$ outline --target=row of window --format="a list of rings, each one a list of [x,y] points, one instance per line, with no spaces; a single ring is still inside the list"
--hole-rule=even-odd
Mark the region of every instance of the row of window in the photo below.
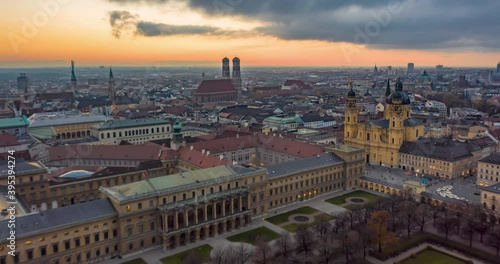
[[[162,132],[160,133],[170,132],[170,126],[167,126],[165,130],[165,127],[156,127],[156,133],[154,128],[149,129],[149,128],[142,129],[128,130],[127,130],[122,133],[122,131],[116,132],[114,132],[100,133],[100,138],[102,139],[107,138],[107,139],[120,137],[124,136],[126,137],[131,136],[144,135],[148,135]]]

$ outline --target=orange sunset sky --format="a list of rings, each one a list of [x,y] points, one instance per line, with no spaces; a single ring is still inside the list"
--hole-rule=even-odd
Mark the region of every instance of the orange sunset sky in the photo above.
[[[330,13],[321,15],[332,15],[332,21],[342,19],[339,13],[351,13],[360,19],[338,26],[326,27],[324,20],[310,21],[311,17],[292,21],[281,9],[276,9],[280,21],[272,15],[273,10],[258,12],[246,11],[247,6],[243,3],[231,7],[231,11],[218,14],[204,8],[198,1],[154,0],[86,0],[22,0],[14,1],[0,0],[0,67],[65,66],[72,59],[80,65],[148,65],[180,61],[185,61],[194,65],[218,65],[222,57],[240,56],[243,65],[261,66],[365,66],[382,65],[405,66],[409,62],[414,62],[416,67],[441,65],[452,66],[495,67],[500,59],[500,52],[494,39],[484,45],[470,39],[482,37],[478,33],[463,43],[475,43],[448,48],[444,46],[433,47],[401,44],[390,46],[378,41],[384,41],[395,33],[408,10],[404,10],[370,39],[372,45],[356,44],[354,26],[362,27],[374,19],[362,15],[364,10],[376,10],[380,7],[347,4],[343,6],[330,7]],[[407,31],[399,32],[402,38],[422,38],[426,35],[413,34],[410,25]],[[310,16],[315,16],[315,9],[299,7]],[[320,29],[323,36],[308,36],[309,32]],[[120,18],[112,22],[112,12],[120,12]],[[152,31],[141,31],[141,24],[146,24]],[[456,42],[450,34],[449,43]],[[428,34],[438,34],[437,30]],[[327,36],[331,32],[332,40]],[[351,21],[348,16],[344,21]],[[445,27],[441,32],[448,32]],[[125,19],[124,14],[131,15]],[[463,38],[467,38],[466,30]]]

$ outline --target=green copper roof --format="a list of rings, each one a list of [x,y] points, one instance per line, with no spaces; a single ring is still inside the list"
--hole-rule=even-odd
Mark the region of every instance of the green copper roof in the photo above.
[[[106,188],[102,187],[100,188],[104,193],[108,194],[111,199],[121,202],[148,197],[152,197],[161,194],[172,193],[185,190],[189,190],[197,186],[213,185],[231,178],[239,178],[246,175],[266,171],[266,169],[253,167],[248,168],[244,167],[228,166],[219,166],[210,168],[193,171],[189,171],[176,174],[163,176],[117,186]]]
[[[144,126],[153,125],[170,124],[170,121],[169,121],[162,119],[158,119],[151,118],[147,119],[141,119],[121,120],[104,122],[97,127],[98,130],[114,129],[121,128],[133,127]]]
[[[29,126],[29,121],[28,121],[26,116],[22,115],[24,116],[19,117],[3,118],[0,119],[0,129],[14,128],[17,127],[25,127]]]
[[[303,124],[303,122],[301,118],[299,117],[282,117],[270,116],[272,117],[265,118],[264,121],[265,122],[279,124],[285,124],[296,123]]]

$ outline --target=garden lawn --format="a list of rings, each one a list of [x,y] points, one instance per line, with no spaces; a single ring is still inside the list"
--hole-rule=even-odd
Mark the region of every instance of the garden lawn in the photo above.
[[[279,225],[288,222],[288,218],[292,215],[297,214],[307,214],[305,215],[313,214],[320,211],[308,206],[303,206],[305,207],[298,208],[294,210],[264,219],[267,221],[275,225]]]
[[[163,258],[160,261],[165,264],[182,264],[183,260],[183,258],[191,253],[195,253],[199,255],[202,261],[202,263],[207,262],[210,260],[210,252],[212,249],[211,245],[206,244],[189,250],[187,250],[171,256]]]
[[[331,198],[326,200],[325,201],[335,205],[339,205],[339,206],[346,203],[346,199],[352,197],[358,197],[367,199],[370,202],[375,202],[379,200],[384,199],[384,197],[378,196],[374,194],[367,192],[359,190],[355,190],[357,191],[352,192],[336,197]]]
[[[430,264],[466,264],[466,261],[455,257],[430,248],[424,250],[417,253],[415,257],[410,257],[400,262],[402,264],[423,264],[421,263]]]
[[[248,243],[254,245],[255,245],[258,238],[263,237],[266,242],[273,240],[279,237],[280,237],[280,235],[272,230],[268,228],[263,226],[263,227],[256,228],[245,232],[228,237],[226,239],[232,242],[241,242]]]

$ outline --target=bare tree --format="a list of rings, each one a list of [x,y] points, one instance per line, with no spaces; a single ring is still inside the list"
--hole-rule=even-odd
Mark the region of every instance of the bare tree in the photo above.
[[[407,237],[410,238],[411,231],[413,228],[415,222],[416,208],[416,207],[413,201],[407,200],[402,203],[400,207],[401,207],[400,215],[402,218],[404,222],[404,224],[406,228],[407,233]]]
[[[256,243],[254,250],[254,254],[253,263],[260,264],[266,264],[271,263],[272,253],[272,249],[269,245],[264,239],[260,238],[259,238]]]
[[[241,243],[237,245],[230,245],[226,250],[227,253],[225,254],[224,261],[225,264],[244,264],[250,260],[252,255],[252,251],[251,247],[247,244],[243,243]]]
[[[336,258],[336,254],[335,253],[337,252],[334,246],[333,242],[329,236],[325,236],[321,238],[320,238],[318,242],[316,247],[318,254],[317,258],[317,262],[327,264],[332,263],[332,261]]]
[[[366,259],[367,252],[371,247],[373,245],[374,239],[374,233],[372,229],[371,229],[366,225],[361,225],[357,227],[358,235],[358,242],[362,249],[363,253],[363,259]]]
[[[335,233],[339,233],[344,227],[346,222],[347,216],[348,215],[344,212],[340,212],[340,213],[335,214],[336,219],[335,219],[333,228],[335,231]]]
[[[213,249],[211,253],[211,259],[214,264],[225,264],[225,261],[227,250],[225,247],[218,247],[214,249]]]
[[[281,232],[281,237],[276,240],[276,245],[279,257],[283,260],[283,264],[287,264],[290,260],[293,253],[293,250],[295,246],[295,243],[292,236],[289,232],[285,231]]]
[[[455,220],[456,228],[457,235],[459,235],[460,228],[462,221],[462,219],[463,215],[467,213],[467,209],[465,205],[459,204],[455,207],[455,216],[456,222]]]
[[[194,253],[190,253],[183,259],[182,263],[185,264],[198,264],[202,263],[202,259],[201,258],[198,254]]]
[[[415,212],[415,222],[420,229],[420,232],[424,232],[424,227],[427,221],[427,217],[429,216],[429,205],[423,203],[419,205],[418,205]]]
[[[464,224],[462,227],[462,233],[466,235],[468,237],[469,241],[469,247],[472,247],[473,235],[474,237],[475,229],[476,220],[471,216],[466,216],[464,220]]]
[[[491,230],[489,235],[489,243],[492,247],[496,249],[496,256],[498,257],[500,253],[500,226],[497,226]]]
[[[382,247],[385,245],[389,245],[393,243],[397,240],[396,235],[388,230],[389,223],[391,222],[391,214],[387,211],[376,211],[371,214],[368,225],[374,233],[375,239],[378,246],[378,252],[382,252]]]
[[[456,218],[453,217],[452,213],[445,209],[443,213],[442,217],[439,218],[437,223],[438,227],[438,231],[439,230],[445,233],[445,238],[447,241],[449,233],[452,229],[452,228],[456,226]]]
[[[479,233],[480,237],[480,241],[482,244],[483,240],[483,237],[484,235],[489,229],[491,227],[487,220],[487,215],[482,210],[476,217],[475,231]]]
[[[436,225],[436,221],[439,215],[439,214],[442,210],[442,208],[437,206],[430,206],[430,213],[433,219],[433,224],[434,228]]]
[[[310,253],[313,251],[315,244],[316,239],[313,232],[308,229],[308,228],[304,226],[300,226],[296,234],[297,252],[300,254],[304,254],[306,259],[308,258]]]
[[[331,225],[329,222],[329,218],[325,215],[320,215],[318,218],[319,223],[314,227],[316,232],[319,234],[320,238],[326,237],[331,227]]]
[[[358,236],[357,231],[351,230],[347,231],[340,235],[341,243],[341,247],[344,254],[346,264],[347,263],[349,263],[350,257],[358,247],[357,246]]]

